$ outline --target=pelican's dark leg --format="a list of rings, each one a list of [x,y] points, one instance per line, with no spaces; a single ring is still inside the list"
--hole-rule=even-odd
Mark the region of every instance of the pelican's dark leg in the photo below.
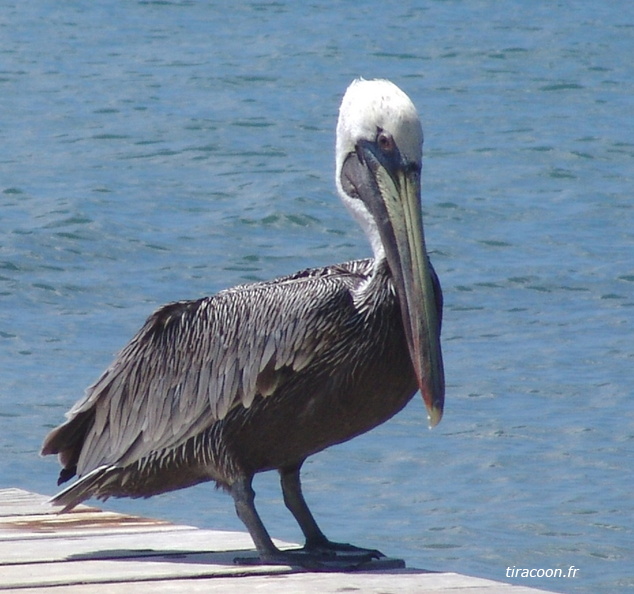
[[[252,488],[252,477],[244,477],[233,483],[230,488],[230,492],[234,500],[237,515],[247,528],[256,546],[259,557],[238,557],[234,559],[235,563],[245,565],[268,564],[297,566],[316,571],[338,569],[343,571],[357,569],[359,565],[359,558],[356,559],[357,563],[353,565],[349,564],[338,566],[331,566],[324,563],[325,559],[323,553],[313,554],[303,549],[279,550],[272,541],[258,514],[254,504],[255,494]]]
[[[309,550],[329,545],[329,541],[317,524],[303,496],[301,488],[300,475],[301,463],[293,467],[280,469],[280,478],[282,491],[285,505],[292,513],[299,525],[305,537],[306,542],[305,549]]]
[[[234,500],[235,508],[239,519],[244,523],[250,534],[257,549],[261,563],[272,563],[279,562],[282,555],[281,551],[274,545],[254,505],[255,493],[252,487],[252,477],[244,477],[233,483],[230,488],[230,492]],[[241,563],[241,562],[250,563],[249,559],[236,559],[236,562]]]
[[[300,476],[301,463],[295,466],[280,469],[281,485],[285,504],[297,521],[306,539],[304,550],[311,552],[317,552],[334,555],[341,551],[359,555],[366,555],[370,558],[380,558],[385,556],[377,550],[360,548],[349,544],[332,542],[326,537],[317,524],[303,496],[301,487]]]

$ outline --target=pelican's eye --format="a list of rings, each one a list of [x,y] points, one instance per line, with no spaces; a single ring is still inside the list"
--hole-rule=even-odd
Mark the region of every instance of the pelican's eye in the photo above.
[[[376,141],[377,145],[381,151],[385,154],[389,154],[393,153],[396,149],[396,145],[392,136],[388,133],[380,129],[379,129],[377,133]]]

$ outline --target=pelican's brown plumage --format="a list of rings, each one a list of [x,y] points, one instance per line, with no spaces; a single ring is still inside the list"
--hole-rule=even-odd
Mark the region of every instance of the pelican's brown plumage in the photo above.
[[[440,420],[444,398],[444,380],[440,342],[442,299],[440,285],[425,250],[420,203],[422,128],[411,100],[390,81],[353,81],[342,100],[337,130],[336,181],[339,194],[368,236],[375,258],[308,270],[274,280],[238,286],[203,299],[169,304],[156,311],[86,394],[67,414],[68,420],[47,435],[41,453],[58,455],[62,465],[60,484],[76,474],[79,479],[52,499],[67,509],[90,497],[144,497],[212,480],[232,494],[237,512],[252,536],[262,562],[302,563],[293,552],[277,550],[256,512],[251,481],[257,472],[278,469],[285,501],[306,536],[305,551],[341,551],[355,548],[330,542],[319,529],[302,496],[299,471],[307,456],[368,431],[395,415],[420,389],[433,426]]]

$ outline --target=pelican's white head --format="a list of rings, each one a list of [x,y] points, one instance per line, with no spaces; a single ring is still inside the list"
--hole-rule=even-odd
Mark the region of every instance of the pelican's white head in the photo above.
[[[393,83],[387,80],[372,80],[356,79],[348,88],[341,102],[336,137],[336,183],[341,199],[364,230],[371,242],[375,257],[379,259],[383,254],[383,247],[376,231],[375,222],[364,204],[351,196],[342,184],[342,167],[348,155],[357,151],[360,141],[375,143],[382,133],[392,141],[398,149],[402,162],[420,168],[422,159],[423,131],[416,108],[408,96]]]
[[[336,184],[342,200],[363,228],[372,245],[377,266],[387,262],[391,282],[398,297],[408,347],[420,389],[427,407],[431,426],[438,423],[442,415],[444,396],[444,376],[440,343],[440,293],[425,247],[421,209],[422,128],[415,108],[408,96],[392,83],[384,80],[357,80],[350,85],[342,101],[337,129],[336,160]]]

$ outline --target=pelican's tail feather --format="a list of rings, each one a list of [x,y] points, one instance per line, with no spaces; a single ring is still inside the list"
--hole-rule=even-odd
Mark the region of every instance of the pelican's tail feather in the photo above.
[[[121,468],[115,466],[103,465],[90,472],[57,494],[48,501],[52,504],[64,506],[60,513],[68,512],[77,505],[90,497],[95,496],[104,499],[108,497],[98,494],[110,483],[117,480],[120,472]]]

